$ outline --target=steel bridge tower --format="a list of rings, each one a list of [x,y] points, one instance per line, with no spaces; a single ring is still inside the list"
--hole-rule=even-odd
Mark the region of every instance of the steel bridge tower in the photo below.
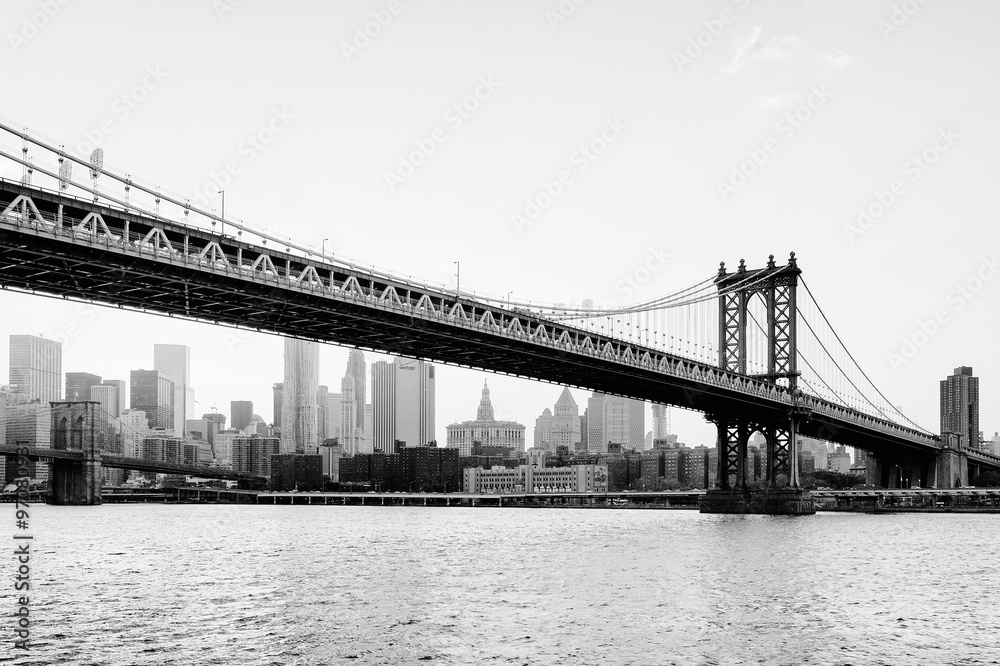
[[[812,499],[799,486],[797,431],[802,420],[808,418],[808,410],[793,406],[779,420],[773,417],[761,418],[749,404],[746,409],[724,414],[710,414],[705,417],[718,428],[718,468],[716,488],[708,494],[702,504],[702,512],[720,512],[813,513]],[[772,254],[765,268],[753,270],[747,268],[742,258],[736,271],[729,274],[722,262],[715,281],[719,294],[719,367],[726,371],[747,375],[751,299],[759,298],[764,306],[767,321],[752,323],[766,335],[766,372],[754,376],[783,386],[794,396],[799,394],[796,337],[796,290],[800,271],[793,251],[786,265],[777,266]],[[754,432],[760,432],[766,439],[765,493],[763,497],[751,499],[747,479],[748,442]],[[787,484],[779,488],[779,475],[784,475]]]

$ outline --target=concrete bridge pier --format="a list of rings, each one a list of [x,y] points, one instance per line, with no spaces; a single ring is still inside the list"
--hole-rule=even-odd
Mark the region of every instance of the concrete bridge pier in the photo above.
[[[97,436],[100,425],[96,418],[96,409],[98,402],[52,402],[52,448],[57,450],[80,451],[83,456],[82,461],[56,460],[52,462],[51,485],[51,502],[58,505],[98,505],[102,503],[101,492],[101,458]]]
[[[957,442],[948,442],[947,433],[942,435],[942,442],[946,446],[939,451],[934,468],[934,482],[930,484],[939,489],[956,488],[970,484],[968,453],[957,446]],[[954,447],[948,446],[953,443]]]

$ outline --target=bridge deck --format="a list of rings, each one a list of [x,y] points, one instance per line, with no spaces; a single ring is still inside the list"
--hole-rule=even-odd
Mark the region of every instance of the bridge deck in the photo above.
[[[782,418],[793,405],[811,412],[801,433],[875,451],[889,449],[931,454],[940,447],[939,438],[807,395],[792,396],[784,387],[642,345],[552,321],[537,313],[498,305],[321,258],[300,256],[173,222],[151,218],[58,193],[0,180],[0,219],[0,286],[332,343],[348,345],[626,396],[732,418]]]

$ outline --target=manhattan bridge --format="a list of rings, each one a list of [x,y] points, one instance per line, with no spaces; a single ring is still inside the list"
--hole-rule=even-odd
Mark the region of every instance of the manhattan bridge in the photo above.
[[[102,150],[87,158],[0,120],[0,160],[21,170],[19,180],[0,179],[0,288],[218,324],[485,370],[607,393],[700,412],[717,427],[718,461],[717,486],[702,499],[702,511],[810,513],[812,500],[799,487],[798,436],[808,436],[866,450],[876,460],[876,480],[881,487],[952,487],[975,470],[1000,468],[1000,458],[975,450],[953,435],[928,432],[902,414],[861,368],[810,290],[794,252],[784,261],[772,256],[757,266],[720,267],[679,291],[627,307],[566,306],[469,293],[354,263],[239,221],[230,220],[103,163]],[[226,472],[123,458],[120,451],[100,450],[105,437],[80,435],[102,418],[70,403],[54,403],[53,449],[32,452],[32,456],[53,461],[54,493],[70,504],[99,501],[100,465],[226,477]],[[746,479],[747,441],[757,432],[766,439],[765,491],[752,498]]]

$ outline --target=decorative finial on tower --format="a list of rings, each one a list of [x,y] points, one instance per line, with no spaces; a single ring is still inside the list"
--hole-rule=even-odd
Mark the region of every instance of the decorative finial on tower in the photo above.
[[[774,255],[770,253],[768,263],[768,268],[775,268]]]
[[[790,266],[797,267],[797,261],[795,257],[795,253],[793,250],[791,253],[790,251],[789,264]]]
[[[741,258],[739,263],[738,272],[742,273],[746,271],[745,262],[745,260]]]
[[[726,274],[725,261],[721,262],[720,261],[720,265],[718,275],[720,277],[724,277]]]

